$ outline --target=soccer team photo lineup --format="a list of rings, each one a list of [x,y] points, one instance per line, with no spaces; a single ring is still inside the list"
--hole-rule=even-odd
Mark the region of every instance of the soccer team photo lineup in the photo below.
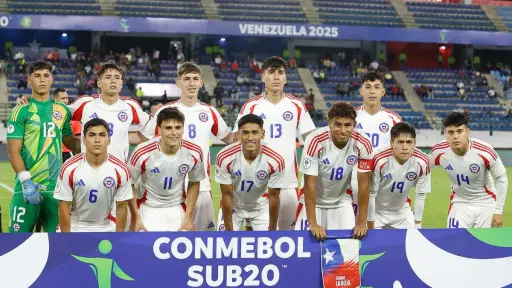
[[[327,112],[326,127],[316,127],[304,101],[285,91],[289,66],[283,58],[274,56],[266,59],[261,66],[262,92],[242,104],[232,127],[228,127],[217,107],[199,101],[199,93],[204,84],[204,76],[200,67],[192,62],[183,62],[177,70],[176,86],[181,90],[181,98],[158,106],[148,113],[134,98],[119,96],[126,80],[120,67],[112,63],[103,63],[97,72],[97,85],[102,94],[84,95],[70,103],[65,89],[53,89],[52,63],[38,60],[29,64],[27,81],[32,90],[32,97],[23,97],[10,113],[7,124],[8,160],[16,175],[9,210],[8,232],[65,232],[238,231],[308,230],[319,241],[326,239],[330,230],[351,230],[353,238],[362,239],[371,229],[468,228],[499,228],[508,224],[503,220],[509,186],[507,171],[493,144],[471,137],[469,113],[454,111],[447,114],[442,121],[443,140],[425,152],[417,147],[418,129],[381,104],[381,98],[387,97],[384,76],[372,70],[363,75],[357,93],[364,103],[358,107],[343,101],[335,102]],[[431,226],[422,224],[428,210],[444,210],[444,219]],[[449,205],[439,208],[428,201],[435,193],[449,199]],[[213,137],[225,144],[211,161],[210,156]],[[301,156],[296,152],[303,142]]]

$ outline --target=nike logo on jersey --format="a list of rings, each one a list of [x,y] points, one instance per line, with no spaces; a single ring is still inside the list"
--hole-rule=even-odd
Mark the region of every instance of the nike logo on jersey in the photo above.
[[[84,181],[81,179],[75,183],[75,186],[78,187],[82,187],[86,186]]]
[[[450,163],[449,165],[444,168],[447,170],[454,170],[451,165]]]
[[[325,164],[330,164],[330,162],[328,158],[326,158],[322,160],[322,163]]]
[[[389,173],[383,177],[386,179],[392,179],[392,175],[393,174]]]
[[[92,119],[99,118],[97,114],[98,113],[94,113],[88,118]]]
[[[363,127],[361,123],[359,123],[356,125],[356,129],[363,129]]]
[[[160,173],[160,171],[158,167],[156,167],[151,170],[150,171],[150,172],[155,173]]]

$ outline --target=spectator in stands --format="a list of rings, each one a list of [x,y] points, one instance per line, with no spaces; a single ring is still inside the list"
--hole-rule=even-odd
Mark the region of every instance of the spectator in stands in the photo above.
[[[289,61],[289,68],[296,68],[297,66],[296,59],[294,58],[290,58]]]
[[[449,59],[448,57],[448,62],[450,69],[454,69],[455,68],[456,58],[452,55],[450,55]]]
[[[167,91],[165,89],[164,91],[164,95],[163,93],[161,102],[163,103],[167,103],[168,101]]]
[[[227,63],[224,61],[222,61],[220,65],[221,70],[224,71],[227,69]]]
[[[231,64],[231,68],[235,73],[239,73],[239,66],[237,60],[234,60]]]
[[[318,69],[317,71],[316,69],[313,73],[313,77],[316,83],[319,84],[321,81],[319,73]]]
[[[351,92],[352,91],[354,91],[356,93],[355,91],[358,91],[360,87],[360,85],[359,78],[354,78],[352,82]]]
[[[222,107],[223,103],[224,88],[221,85],[220,81],[219,81],[214,89],[214,95],[216,102],[216,107]]]
[[[136,91],[136,96],[141,99],[142,99],[143,96],[144,98],[144,93],[142,89],[142,87],[138,87],[140,88]]]
[[[390,95],[394,98],[399,96],[399,89],[397,84],[392,84],[391,91]]]
[[[231,99],[238,100],[239,98],[239,88],[236,86],[232,86],[231,90],[230,91]]]
[[[309,101],[307,102],[314,103],[315,96],[313,92],[313,90],[311,87],[309,90],[309,94],[307,100]]]
[[[428,98],[430,99],[434,99],[434,91],[432,87],[428,87],[427,90],[428,94]]]
[[[464,87],[464,82],[461,80],[459,80],[456,85],[457,88],[459,89],[463,89]]]
[[[425,85],[421,84],[418,90],[418,96],[419,96],[423,99],[427,98],[428,96],[427,87]]]
[[[336,89],[336,93],[340,95],[344,95],[343,87],[343,83],[344,82],[340,81],[337,86]]]
[[[481,65],[480,58],[478,55],[474,55],[473,60],[473,68],[478,71],[481,69]]]
[[[24,74],[20,74],[19,77],[19,79],[17,85],[17,89],[20,90],[22,88],[26,90],[27,88],[28,90],[28,85],[27,78]]]
[[[153,60],[157,59],[158,61],[160,56],[160,51],[158,49],[154,49],[153,54]]]
[[[25,103],[25,99],[23,95],[21,93],[16,101],[16,105],[19,105],[23,103],[24,101]]]
[[[136,84],[135,80],[131,77],[129,77],[126,83],[127,87],[131,93],[131,96],[136,96]]]
[[[7,40],[4,46],[4,48],[5,56],[8,58],[6,59],[11,59],[13,56],[13,42],[11,40]]]
[[[210,98],[208,92],[204,86],[202,86],[199,91],[199,96],[200,102],[206,103],[209,104],[210,102]]]
[[[404,99],[405,99],[405,95],[403,87],[399,84],[398,87],[399,89],[398,96]]]
[[[328,81],[324,71],[325,70],[321,69],[318,74],[319,74],[320,79],[321,80],[319,81],[324,83]]]
[[[465,92],[465,89],[461,88],[458,91],[458,96],[460,100],[467,100],[467,96]]]
[[[443,58],[443,54],[441,53],[439,53],[438,56],[438,67],[441,68],[442,68],[444,63],[442,62],[444,62]]]
[[[495,99],[497,98],[497,94],[494,88],[495,87],[490,87],[488,91],[488,97],[491,99]]]
[[[332,67],[331,69],[331,61],[330,59],[326,57],[327,58],[323,59],[323,69],[327,69],[327,70],[331,71]]]
[[[404,49],[400,54],[399,57],[400,67],[401,71],[402,69],[403,71],[406,66],[407,62],[407,55]]]
[[[215,64],[219,66],[220,66],[221,62],[222,64],[222,59],[220,55],[217,55],[215,59]]]
[[[375,61],[371,62],[369,66],[370,70],[377,71],[379,68],[379,62],[378,64],[377,60],[373,60]]]

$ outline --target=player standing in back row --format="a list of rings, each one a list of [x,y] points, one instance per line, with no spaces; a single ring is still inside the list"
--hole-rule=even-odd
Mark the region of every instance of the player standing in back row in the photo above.
[[[185,118],[184,132],[183,139],[200,146],[205,160],[203,163],[207,176],[200,184],[200,192],[196,204],[194,214],[194,225],[196,230],[215,230],[213,205],[211,193],[210,172],[210,141],[212,135],[227,144],[233,143],[234,139],[233,135],[215,107],[209,105],[198,101],[198,96],[199,90],[203,85],[202,70],[194,63],[190,62],[186,62],[178,68],[176,84],[181,89],[181,99],[170,102],[158,109],[141,132],[141,143],[158,135],[157,118],[159,113],[164,109],[171,107],[176,107],[184,114]]]
[[[445,118],[443,124],[447,140],[441,142],[434,146],[430,154],[430,164],[444,168],[451,182],[451,193],[447,224],[447,228],[476,228],[503,227],[503,210],[507,194],[508,184],[507,172],[499,156],[491,145],[483,141],[470,137],[467,116],[459,112],[451,112]],[[493,186],[493,177],[496,187]]]
[[[298,168],[296,154],[296,144],[297,130],[305,140],[306,136],[316,128],[303,102],[298,98],[290,94],[284,93],[284,87],[287,82],[286,72],[288,67],[287,62],[281,58],[273,56],[265,60],[262,65],[262,81],[265,85],[265,92],[247,101],[242,108],[238,116],[237,122],[243,116],[247,114],[254,114],[260,116],[264,121],[264,127],[266,138],[265,142],[272,149],[277,152],[284,158],[285,164],[285,169],[284,173],[285,181],[284,185],[280,192],[279,230],[293,230],[298,203]],[[233,131],[238,131],[236,126]]]
[[[356,130],[364,134],[370,139],[374,153],[378,153],[389,146],[391,136],[390,131],[393,126],[402,120],[398,114],[388,109],[384,108],[381,104],[381,100],[385,93],[385,80],[383,76],[376,72],[369,72],[362,77],[362,84],[359,90],[360,95],[363,97],[363,105],[356,108],[357,114],[357,119]],[[351,186],[353,195],[353,201],[354,211],[357,215],[358,205],[358,189],[356,173],[355,169],[352,176]]]

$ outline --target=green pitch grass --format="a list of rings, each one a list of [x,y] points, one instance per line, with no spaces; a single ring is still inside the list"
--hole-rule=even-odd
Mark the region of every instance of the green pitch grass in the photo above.
[[[447,212],[449,201],[450,187],[450,183],[445,173],[442,168],[435,168],[432,172],[432,193],[427,195],[423,220],[423,228],[446,228],[446,223]],[[6,233],[9,222],[9,206],[12,193],[3,185],[6,185],[12,189],[14,185],[14,173],[9,163],[3,161],[0,165],[0,191],[0,205],[2,213],[2,231]],[[505,204],[504,217],[504,226],[512,227],[512,195],[509,195]],[[221,196],[220,189],[218,184],[213,184],[212,189],[213,201],[215,209],[216,218],[217,217],[218,209]],[[512,181],[512,167],[508,167],[507,170],[509,181]],[[216,170],[212,165],[212,174]]]

